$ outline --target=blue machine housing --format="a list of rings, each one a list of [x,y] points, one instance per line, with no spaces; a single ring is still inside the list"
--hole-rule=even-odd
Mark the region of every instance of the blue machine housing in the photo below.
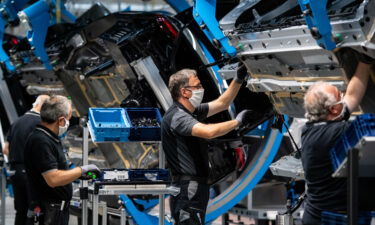
[[[305,18],[305,20],[310,30],[312,35],[317,41],[318,45],[327,50],[332,50],[336,48],[336,44],[333,39],[332,34],[332,29],[328,15],[326,10],[327,0],[298,0],[300,6]]]

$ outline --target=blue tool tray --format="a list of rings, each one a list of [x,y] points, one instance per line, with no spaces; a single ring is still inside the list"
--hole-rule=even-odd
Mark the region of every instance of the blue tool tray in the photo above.
[[[365,114],[359,116],[353,121],[340,139],[335,145],[331,151],[331,157],[333,165],[333,169],[336,170],[347,156],[349,150],[354,147],[361,140],[363,136],[375,136],[375,114]]]
[[[128,141],[127,137],[129,136],[130,129],[129,131],[130,124],[127,119],[125,112],[122,108],[89,108],[89,124],[92,136],[95,142],[103,142],[108,141],[108,142],[112,141],[116,142],[123,141]]]
[[[160,112],[157,108],[89,108],[89,128],[94,142],[118,142],[141,141],[161,141],[160,127],[162,119]]]
[[[345,225],[349,224],[348,221],[347,215],[345,214],[334,213],[334,212],[323,211],[322,214],[322,225]],[[374,212],[360,212],[358,218],[358,225],[370,225],[371,223],[372,217],[374,217],[375,216]]]

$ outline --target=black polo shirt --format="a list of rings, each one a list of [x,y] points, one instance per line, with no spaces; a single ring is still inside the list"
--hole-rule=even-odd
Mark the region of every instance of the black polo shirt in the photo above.
[[[197,123],[204,120],[207,116],[209,107],[207,103],[199,105],[193,113],[190,113],[184,106],[177,102],[174,102],[172,106],[168,109],[163,118],[161,129],[162,146],[166,156],[167,161],[173,176],[179,176],[184,175],[204,178],[208,178],[209,172],[209,162],[207,149],[201,148],[200,144],[202,139],[192,136],[192,127]]]
[[[37,125],[41,121],[39,113],[33,111],[29,111],[15,121],[12,125],[9,131],[7,138],[9,145],[9,162],[11,166],[11,170],[17,164],[24,164],[24,150],[26,141],[28,137]]]
[[[57,135],[42,125],[38,125],[28,139],[26,145],[25,156],[27,160],[25,162],[27,172],[31,186],[31,195],[33,201],[49,201],[53,202],[62,200],[69,201],[72,196],[72,185],[70,184],[53,188],[48,185],[42,175],[44,173],[53,170],[67,170],[68,166],[62,145]]]
[[[342,136],[348,128],[350,123],[346,121],[326,121],[324,122],[308,122],[302,130],[302,139],[301,158],[307,186],[307,197],[305,203],[305,210],[304,219],[309,218],[310,222],[305,224],[312,224],[311,219],[315,220],[315,224],[321,224],[321,211],[344,212],[347,210],[347,178],[333,178],[332,175],[334,172],[330,152],[336,143]],[[362,178],[359,181],[359,206],[361,210],[371,210],[375,208],[374,201],[375,195],[371,194],[375,187],[374,179]]]

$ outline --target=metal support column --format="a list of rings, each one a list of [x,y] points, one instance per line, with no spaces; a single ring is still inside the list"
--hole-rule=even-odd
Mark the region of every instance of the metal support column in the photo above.
[[[107,206],[106,201],[105,203],[104,201],[100,203],[102,210],[102,225],[107,225]]]
[[[82,122],[83,130],[83,144],[82,159],[82,163],[83,165],[87,165],[88,163],[88,137],[89,139],[88,132],[88,128],[86,122],[87,121],[80,121]],[[88,223],[88,201],[87,199],[83,199],[82,202],[82,225],[87,225]],[[81,187],[87,189],[88,187],[88,181],[86,180],[82,180]]]
[[[348,216],[350,225],[357,225],[358,219],[358,182],[359,168],[358,164],[359,154],[359,150],[356,148],[354,148],[349,151],[348,162],[348,175],[349,173],[348,180],[348,185],[349,195],[348,206],[349,214]]]
[[[164,195],[162,194],[160,195],[159,196],[159,225],[164,225],[165,212],[165,208]],[[164,169],[165,167],[165,162],[164,153],[162,148],[162,144],[160,142],[159,149],[159,168]]]
[[[5,225],[6,206],[6,174],[6,172],[4,167],[2,168],[1,169],[1,224],[4,225]]]
[[[1,209],[1,225],[5,225],[6,206],[6,194],[5,196],[6,190],[6,177],[5,164],[7,161],[6,157],[7,156],[3,155],[3,160],[1,168]],[[4,147],[5,143],[2,127],[1,120],[0,121],[0,137],[1,147]],[[1,149],[0,149],[1,152],[3,150]]]
[[[9,91],[8,86],[5,80],[4,79],[3,72],[0,68],[0,97],[4,106],[6,112],[10,123],[11,125],[18,117],[18,115],[13,101],[11,97],[11,95]]]
[[[126,225],[126,213],[124,208],[121,209],[120,225]]]
[[[97,194],[93,194],[92,209],[92,217],[93,215],[92,220],[93,218],[92,222],[94,222],[91,224],[95,225],[98,225],[98,213],[99,199],[99,195]]]

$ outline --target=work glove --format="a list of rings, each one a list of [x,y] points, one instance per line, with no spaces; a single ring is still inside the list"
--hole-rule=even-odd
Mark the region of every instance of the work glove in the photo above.
[[[234,78],[237,83],[242,84],[246,77],[248,75],[246,66],[241,62],[239,62],[236,76],[234,77],[236,78]]]
[[[95,179],[99,177],[101,171],[100,170],[97,166],[93,164],[91,164],[87,165],[81,166],[82,172],[81,179]]]
[[[237,122],[238,120],[240,127],[241,125],[245,125],[248,124],[251,120],[252,122],[251,118],[253,114],[253,111],[251,110],[245,110],[241,111],[236,117]]]

